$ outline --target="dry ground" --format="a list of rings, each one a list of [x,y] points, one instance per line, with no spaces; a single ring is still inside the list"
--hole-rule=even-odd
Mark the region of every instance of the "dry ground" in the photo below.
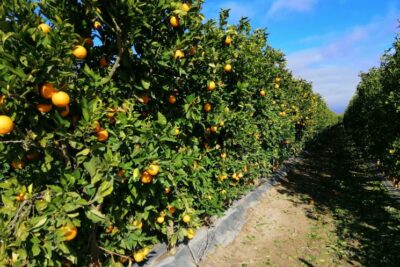
[[[202,267],[234,267],[281,266],[285,267],[296,266],[343,266],[400,267],[400,210],[399,203],[390,198],[377,175],[373,165],[363,159],[362,155],[347,136],[341,126],[337,126],[319,135],[318,141],[308,147],[308,151],[282,183],[266,193],[259,204],[248,212],[245,226],[235,240],[228,247],[218,248],[198,265]]]
[[[321,216],[316,220],[310,218],[306,215],[314,212],[314,207],[307,198],[302,199],[296,196],[291,196],[284,193],[278,193],[284,189],[281,185],[277,187],[269,191],[257,206],[248,212],[247,222],[242,231],[232,244],[224,248],[218,248],[215,253],[200,264],[200,266],[209,267],[214,267],[229,266],[233,267],[252,266],[310,266],[310,264],[317,266],[331,266],[346,265],[346,263],[340,261],[334,251],[330,246],[335,244],[336,238],[331,217],[329,215]]]

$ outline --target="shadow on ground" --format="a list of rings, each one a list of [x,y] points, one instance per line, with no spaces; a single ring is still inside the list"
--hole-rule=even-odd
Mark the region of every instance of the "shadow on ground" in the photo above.
[[[346,134],[342,126],[337,125],[319,135],[316,142],[309,146],[304,154],[304,158],[288,175],[288,180],[282,183],[284,188],[282,193],[293,194],[300,194],[304,199],[308,199],[315,203],[315,209],[307,215],[312,218],[318,215],[329,213],[333,215],[338,239],[337,244],[326,249],[333,249],[338,256],[347,260],[349,265],[356,265],[380,267],[387,266],[400,266],[400,209],[399,204],[389,197],[383,186],[374,166],[362,158],[361,153]]]

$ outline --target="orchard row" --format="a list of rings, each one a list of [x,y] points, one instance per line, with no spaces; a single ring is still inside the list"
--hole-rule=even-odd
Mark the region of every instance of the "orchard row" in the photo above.
[[[177,243],[192,239],[200,226],[210,223],[212,216],[219,215],[236,200],[259,183],[259,178],[268,176],[286,159],[301,151],[305,143],[326,127],[336,121],[336,117],[308,82],[294,77],[286,67],[285,55],[268,45],[266,31],[252,29],[248,20],[242,19],[235,25],[228,25],[228,11],[221,12],[219,21],[205,21],[201,11],[202,1],[178,2],[168,0],[152,1],[137,0],[125,1],[88,0],[78,1],[48,0],[35,1],[19,0],[5,0],[0,3],[0,159],[2,163],[0,174],[0,265],[28,266],[86,266],[90,265],[119,266],[145,261],[153,245],[160,242],[167,242],[171,251]]]

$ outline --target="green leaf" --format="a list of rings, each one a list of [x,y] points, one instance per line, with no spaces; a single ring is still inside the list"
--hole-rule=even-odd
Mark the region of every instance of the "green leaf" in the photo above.
[[[84,156],[87,156],[90,152],[91,150],[89,148],[85,148],[87,149],[84,149],[76,154],[76,156],[82,156],[80,155]]]
[[[167,124],[167,120],[166,118],[162,113],[158,112],[158,120],[157,122],[161,125],[165,125]]]
[[[98,203],[102,203],[104,198],[105,197],[109,195],[113,192],[113,181],[103,181],[98,190],[97,197],[97,201]]]
[[[139,168],[135,168],[133,174],[133,178],[135,181],[138,180],[139,176],[140,176],[140,172]]]
[[[32,255],[35,257],[39,255],[40,253],[40,248],[38,244],[34,244],[32,247]]]
[[[91,184],[93,185],[95,184],[103,178],[103,176],[101,172],[102,163],[101,162],[97,157],[93,157],[89,162],[86,162],[83,164],[85,168],[88,172],[91,177]]]
[[[97,223],[104,222],[106,217],[105,215],[98,210],[94,208],[92,208],[84,213],[86,214],[86,215],[88,219],[90,219],[93,223]]]
[[[149,89],[151,84],[149,84],[151,83],[144,80],[141,80],[142,87],[147,90]]]
[[[32,223],[36,223],[35,224],[31,229],[31,230],[39,228],[44,225],[47,221],[47,217],[44,216],[36,218],[31,221]]]

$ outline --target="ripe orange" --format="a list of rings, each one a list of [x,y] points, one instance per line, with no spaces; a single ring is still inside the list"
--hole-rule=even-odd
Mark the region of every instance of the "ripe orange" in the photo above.
[[[261,94],[259,95],[263,97],[266,96],[266,91],[265,90],[261,90],[259,94]]]
[[[157,223],[161,224],[164,223],[165,219],[165,217],[164,216],[161,216],[157,217]]]
[[[111,120],[112,118],[113,120],[116,115],[116,111],[111,111],[109,112],[105,115],[108,119],[110,119]]]
[[[48,25],[44,23],[41,24],[37,27],[43,32],[46,34],[50,32],[51,31],[51,27]]]
[[[168,99],[169,103],[171,104],[175,104],[177,100],[175,96],[174,95],[170,95]]]
[[[93,131],[96,132],[98,132],[102,130],[100,123],[97,121],[95,121],[92,126],[93,127]]]
[[[51,104],[37,104],[36,107],[38,111],[42,113],[46,113],[52,110],[53,105]]]
[[[135,261],[139,263],[143,261],[145,257],[145,255],[141,252],[134,252],[133,255]]]
[[[122,169],[120,169],[117,174],[120,178],[124,178],[125,176],[125,171]]]
[[[5,102],[6,97],[4,95],[0,95],[0,105],[3,105]]]
[[[13,130],[14,126],[14,124],[11,118],[5,115],[0,115],[0,135],[1,135],[9,134]]]
[[[275,89],[279,89],[280,87],[280,85],[279,84],[275,84]]]
[[[188,239],[193,239],[195,235],[195,231],[191,228],[190,227],[187,231],[187,235]]]
[[[203,107],[203,110],[208,113],[209,112],[212,110],[212,105],[209,103],[205,103]]]
[[[183,3],[181,7],[181,10],[185,12],[188,12],[190,10],[190,6],[186,3]]]
[[[148,171],[144,171],[141,176],[141,178],[140,178],[142,183],[144,184],[148,184],[152,182],[153,178],[153,177]]]
[[[150,166],[149,166],[147,171],[150,175],[154,176],[158,174],[160,169],[160,166],[158,164],[152,163],[154,164],[150,164]]]
[[[232,71],[232,66],[230,64],[226,64],[224,67],[224,71],[228,73]]]
[[[40,157],[40,153],[37,151],[31,151],[26,154],[26,159],[29,161],[33,161],[39,158]]]
[[[107,67],[108,63],[105,57],[101,57],[99,61],[100,68],[101,67]]]
[[[63,117],[63,118],[68,116],[70,111],[70,109],[68,105],[64,107],[66,108],[60,112],[61,117]]]
[[[47,99],[51,99],[54,93],[58,91],[51,83],[44,83],[40,88],[40,93],[43,98]]]
[[[59,229],[62,231],[64,238],[65,241],[70,241],[76,238],[77,234],[77,227],[69,225],[64,225],[66,226],[63,226]]]
[[[225,40],[225,45],[227,45],[227,46],[231,45],[232,41],[232,40],[230,36],[227,36]]]
[[[86,48],[80,45],[78,45],[74,47],[73,51],[73,55],[78,59],[85,59],[87,55],[87,51]]]
[[[179,26],[179,20],[176,16],[172,16],[169,21],[170,25],[174,28],[180,27]]]
[[[168,205],[167,208],[170,214],[171,212],[171,214],[175,213],[176,209],[174,206],[170,205]]]
[[[216,87],[216,85],[214,81],[213,81],[209,82],[209,83],[207,87],[208,92],[209,91],[213,91]]]
[[[133,223],[132,223],[135,228],[142,229],[143,225],[142,221],[138,220],[134,220]]]
[[[281,82],[281,78],[280,77],[276,77],[275,79],[275,83],[280,83]]]
[[[227,158],[227,154],[226,153],[222,153],[221,156],[222,159],[226,159]]]
[[[190,216],[186,214],[187,215],[184,215],[182,219],[183,221],[184,222],[188,224],[191,220],[191,217]]]
[[[147,256],[149,254],[150,250],[148,247],[144,247],[141,251],[144,256]]]
[[[19,202],[24,202],[22,201],[26,200],[26,195],[24,193],[20,193],[16,196],[16,200]]]
[[[218,126],[213,126],[210,128],[211,132],[216,133],[218,130]]]
[[[169,194],[171,191],[172,190],[168,187],[167,186],[164,190],[165,195],[166,194]]]
[[[138,100],[140,100],[138,101],[144,104],[148,104],[150,100],[149,96],[145,95],[141,96],[140,96]]]
[[[190,55],[194,56],[196,53],[196,47],[192,46],[191,48],[190,46],[189,53]]]
[[[225,173],[221,173],[218,177],[218,180],[222,181],[227,179],[228,177],[229,176]]]
[[[94,44],[92,39],[90,38],[84,38],[83,41],[83,43],[91,47],[93,47]]]
[[[70,98],[68,94],[62,91],[59,91],[54,93],[51,98],[53,104],[58,107],[64,107],[68,106],[70,102]]]
[[[95,21],[94,24],[93,23],[95,29],[99,29],[103,26],[102,25],[99,21]]]
[[[176,50],[174,55],[174,59],[181,59],[185,57],[185,55],[183,51],[181,50]]]
[[[16,170],[19,170],[24,168],[25,166],[24,162],[21,160],[13,160],[11,163],[11,167]]]
[[[97,132],[97,140],[101,142],[107,141],[109,137],[109,134],[107,130],[99,130],[101,131]]]
[[[113,232],[114,228],[114,226],[113,225],[109,225],[105,230],[105,232],[109,234]]]

